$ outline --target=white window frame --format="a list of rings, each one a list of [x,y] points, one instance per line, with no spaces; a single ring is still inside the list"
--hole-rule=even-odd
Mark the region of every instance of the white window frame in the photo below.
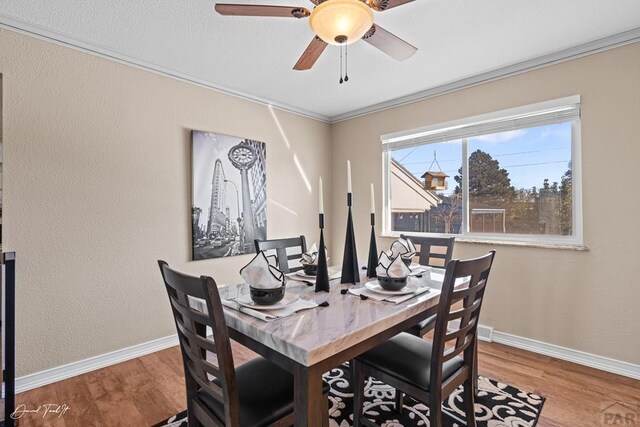
[[[404,232],[392,230],[391,209],[391,146],[395,144],[410,144],[423,138],[453,130],[475,126],[489,126],[493,123],[511,118],[572,106],[580,106],[580,95],[567,97],[499,111],[414,129],[383,135],[380,138],[383,145],[382,164],[383,174],[383,200],[382,231],[384,236],[397,237]],[[449,234],[455,236],[458,241],[485,242],[578,247],[583,246],[582,185],[581,137],[581,118],[572,120],[572,160],[572,236],[488,233],[469,233],[468,190],[468,161],[467,144],[463,142],[463,161],[462,204],[463,214],[461,234]],[[429,236],[441,236],[441,233],[411,233]],[[413,145],[421,145],[424,143],[417,142]]]

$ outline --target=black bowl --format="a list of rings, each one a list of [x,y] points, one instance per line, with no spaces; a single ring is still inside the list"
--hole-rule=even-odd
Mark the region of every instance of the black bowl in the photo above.
[[[385,290],[390,291],[399,291],[407,285],[407,277],[403,278],[384,277],[378,276],[378,282],[381,287]]]
[[[317,274],[317,264],[303,264],[303,270],[306,275],[312,276],[316,276]]]
[[[250,287],[250,297],[256,304],[261,305],[272,305],[280,301],[284,298],[285,292],[285,284],[277,288],[267,289]]]

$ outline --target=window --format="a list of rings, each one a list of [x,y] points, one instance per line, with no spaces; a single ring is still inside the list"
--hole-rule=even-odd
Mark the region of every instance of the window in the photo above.
[[[384,193],[385,199],[383,223],[385,233],[394,235],[403,232],[449,234],[471,239],[578,245],[582,244],[580,176],[580,98],[576,96],[504,111],[382,137],[384,158]]]

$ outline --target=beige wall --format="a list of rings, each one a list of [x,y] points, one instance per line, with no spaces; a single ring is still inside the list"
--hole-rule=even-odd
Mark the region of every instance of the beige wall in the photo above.
[[[169,306],[156,262],[161,257],[179,269],[198,274],[210,274],[221,284],[239,282],[238,269],[249,260],[249,256],[190,262],[190,129],[206,130],[261,140],[267,142],[268,222],[270,238],[302,233],[310,237],[317,235],[317,178],[321,173],[330,189],[330,126],[254,103],[8,31],[0,30],[0,69],[4,85],[4,175],[5,179],[3,249],[17,251],[17,372],[19,376],[174,334]],[[311,183],[312,195],[301,176],[303,172]]]
[[[353,161],[356,229],[360,257],[367,255],[369,182],[376,183],[378,210],[381,205],[381,162],[379,135],[575,94],[582,95],[582,127],[585,242],[588,252],[500,246],[481,322],[500,331],[634,363],[640,363],[640,344],[636,331],[640,290],[632,266],[639,254],[636,244],[640,236],[636,211],[640,206],[634,183],[640,148],[640,43],[330,126],[206,89],[0,29],[0,72],[4,88],[4,250],[15,250],[18,256],[17,331],[18,376],[174,334],[169,309],[155,261],[160,257],[193,274],[212,274],[221,285],[239,281],[238,270],[249,257],[190,262],[190,128],[260,139],[268,143],[269,236],[278,237],[299,233],[316,236],[317,175],[324,175],[330,250],[339,259],[344,238],[346,159]],[[485,252],[492,246],[459,243],[454,255],[468,258]],[[604,169],[612,180],[600,179]],[[391,243],[382,238],[378,246]],[[302,175],[309,181],[311,194]]]
[[[500,331],[640,365],[640,340],[638,336],[640,289],[636,264],[639,258],[640,226],[637,169],[640,156],[640,43],[623,47],[400,107],[332,125],[332,166],[334,174],[333,251],[341,251],[346,215],[344,203],[346,159],[351,159],[354,178],[355,218],[367,218],[369,182],[374,182],[377,190],[376,199],[381,209],[381,152],[380,135],[577,94],[582,96],[582,131],[584,234],[588,252],[506,246],[496,247],[497,254],[481,322]],[[458,243],[454,255],[461,258],[476,256],[490,250],[491,245]],[[360,257],[367,257],[368,220],[355,221]],[[381,239],[377,246],[387,245],[391,240]]]

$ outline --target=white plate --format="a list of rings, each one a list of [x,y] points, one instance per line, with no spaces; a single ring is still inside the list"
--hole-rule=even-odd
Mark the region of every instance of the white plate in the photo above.
[[[303,270],[293,273],[289,274],[288,276],[295,279],[295,276],[302,277],[300,278],[314,280],[316,279],[316,275],[308,275],[303,272]],[[341,272],[333,272],[329,271],[329,280],[333,280],[341,277]]]
[[[381,287],[377,281],[366,282],[365,287],[374,292],[387,295],[402,295],[409,294],[415,292],[418,288],[417,284],[411,281],[408,281],[407,285],[403,288],[397,291],[391,291],[385,290]]]
[[[297,295],[289,293],[285,293],[285,295],[283,299],[276,303],[271,305],[264,305],[256,304],[251,298],[249,294],[242,295],[236,299],[236,302],[241,305],[250,308],[258,310],[272,310],[284,308],[298,299]]]

